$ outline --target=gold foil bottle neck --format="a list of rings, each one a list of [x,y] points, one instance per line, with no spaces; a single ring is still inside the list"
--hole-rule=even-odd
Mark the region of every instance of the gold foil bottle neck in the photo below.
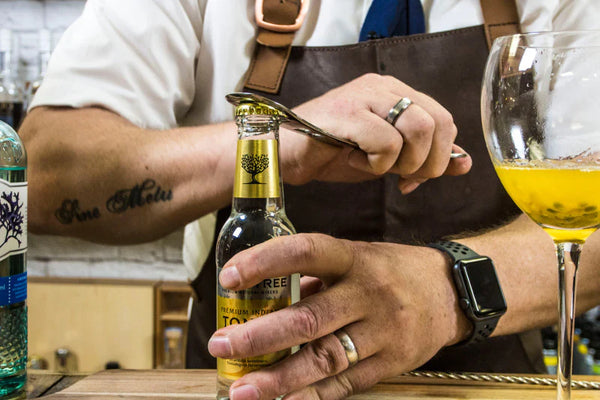
[[[253,115],[270,115],[280,117],[285,117],[285,114],[274,108],[264,104],[256,102],[240,103],[235,109],[235,117]]]
[[[234,198],[277,198],[281,196],[278,155],[278,141],[271,139],[257,140],[242,140],[238,141],[236,170],[236,178],[234,181]]]

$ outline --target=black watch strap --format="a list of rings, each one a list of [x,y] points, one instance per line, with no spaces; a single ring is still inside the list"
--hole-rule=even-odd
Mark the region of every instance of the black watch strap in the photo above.
[[[439,241],[428,245],[430,247],[436,248],[448,254],[451,258],[453,264],[460,260],[477,258],[481,256],[468,247],[457,242],[449,241]]]
[[[484,319],[476,319],[471,308],[472,306],[460,288],[464,288],[462,282],[456,281],[459,279],[453,271],[452,275],[459,295],[459,304],[467,317],[473,324],[473,328],[470,337],[454,346],[462,346],[485,341],[489,337],[496,327],[501,315],[496,316]],[[428,244],[429,247],[435,248],[444,252],[450,256],[453,265],[462,260],[467,260],[481,258],[483,257],[468,247],[459,243],[451,241],[440,241]]]

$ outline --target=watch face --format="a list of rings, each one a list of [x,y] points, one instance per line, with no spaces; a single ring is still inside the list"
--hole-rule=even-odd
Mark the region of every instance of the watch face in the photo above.
[[[461,266],[461,270],[470,301],[473,307],[473,310],[477,317],[482,318],[506,312],[506,305],[501,288],[500,288],[493,264],[491,260],[487,258],[472,260],[464,260],[460,262]]]

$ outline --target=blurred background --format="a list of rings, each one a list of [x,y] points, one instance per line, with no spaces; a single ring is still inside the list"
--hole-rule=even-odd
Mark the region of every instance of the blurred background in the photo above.
[[[29,344],[30,368],[69,372],[93,372],[107,368],[183,368],[188,303],[190,292],[181,254],[183,232],[176,232],[161,240],[143,245],[127,246],[104,246],[73,239],[49,237],[29,234],[28,269]],[[0,119],[13,119],[12,124],[16,129],[28,102],[43,79],[49,56],[66,29],[81,13],[85,6],[85,0],[0,0],[0,81],[3,87],[0,91]]]

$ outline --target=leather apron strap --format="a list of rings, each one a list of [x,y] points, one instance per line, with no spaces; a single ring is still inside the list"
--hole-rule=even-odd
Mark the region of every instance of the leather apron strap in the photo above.
[[[502,36],[520,33],[520,24],[516,4],[516,0],[480,0],[481,7],[483,12],[484,22],[484,26],[488,48],[489,49],[496,38]]]
[[[257,42],[246,77],[244,88],[274,94],[278,93],[289,58],[295,31],[299,30],[308,7],[308,1],[257,0],[257,9],[256,14],[258,27]],[[500,36],[519,33],[521,29],[515,0],[480,0],[484,18],[484,27],[489,50],[495,38]]]
[[[278,92],[288,61],[295,32],[300,28],[307,11],[309,0],[257,0],[255,13],[258,27],[258,31],[256,39],[256,45],[244,85],[246,88],[274,94]]]

